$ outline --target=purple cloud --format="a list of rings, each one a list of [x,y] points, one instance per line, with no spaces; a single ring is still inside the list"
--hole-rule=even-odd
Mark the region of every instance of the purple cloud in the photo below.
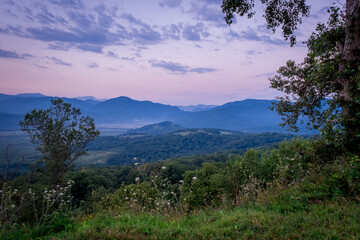
[[[71,67],[72,65],[72,63],[68,63],[63,61],[60,59],[53,57],[46,57],[47,59],[51,60],[54,64],[66,66]]]
[[[21,54],[21,55],[15,52],[4,50],[0,49],[0,58],[9,58],[20,59],[24,59],[28,57],[33,57],[32,55],[28,54]]]
[[[173,8],[181,6],[182,0],[161,0],[159,3],[160,6],[163,7]]]
[[[192,68],[188,66],[179,64],[180,63],[168,62],[164,61],[150,60],[149,62],[152,66],[153,67],[161,68],[169,71],[175,73],[180,74],[184,74],[193,72],[198,73],[205,73],[217,71],[217,69],[213,68]]]
[[[250,28],[249,27],[246,31],[242,31],[240,34],[231,30],[227,33],[227,35],[230,39],[231,40],[235,39],[242,40],[256,41],[263,42],[275,45],[288,45],[288,43],[283,40],[279,39],[272,39],[268,36],[264,35],[258,35],[258,33],[254,30]]]
[[[83,9],[85,7],[82,1],[80,0],[46,0],[49,2],[53,4],[61,6],[65,8],[79,9]]]
[[[207,37],[210,35],[204,28],[204,24],[202,23],[196,23],[198,24],[194,25],[187,24],[184,28],[182,32],[182,37],[187,40],[194,41],[200,41],[201,39],[201,37]]]
[[[90,68],[98,68],[99,67],[97,63],[92,63],[87,65],[89,69]]]

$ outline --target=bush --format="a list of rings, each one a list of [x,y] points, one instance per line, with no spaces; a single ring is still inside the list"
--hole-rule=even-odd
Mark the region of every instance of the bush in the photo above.
[[[190,209],[194,209],[199,207],[210,206],[219,206],[223,201],[226,197],[226,195],[229,191],[229,186],[226,180],[225,170],[218,167],[218,164],[210,163],[204,163],[202,168],[193,171],[189,171],[185,172],[184,177],[183,193],[180,201]]]

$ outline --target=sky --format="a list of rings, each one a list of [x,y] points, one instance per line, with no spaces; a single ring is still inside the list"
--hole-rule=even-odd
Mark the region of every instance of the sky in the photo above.
[[[304,19],[296,32],[298,43],[293,47],[281,37],[281,30],[274,33],[267,29],[262,10],[263,6],[256,0],[256,15],[251,19],[237,17],[231,26],[226,25],[221,8],[222,0],[42,0],[0,0],[0,93],[8,94],[29,93],[40,93],[50,96],[69,97],[92,96],[101,99],[125,96],[138,100],[145,100],[174,105],[219,104],[251,98],[258,99],[274,99],[279,93],[269,87],[269,77],[274,76],[277,69],[291,59],[301,63],[308,50],[303,43],[315,29],[318,22],[326,22],[328,15],[327,10],[333,1],[325,0],[308,0],[311,10],[310,16]]]

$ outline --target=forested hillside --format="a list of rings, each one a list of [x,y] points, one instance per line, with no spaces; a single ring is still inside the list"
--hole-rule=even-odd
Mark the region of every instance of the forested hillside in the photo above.
[[[220,152],[242,152],[249,148],[271,146],[284,140],[293,138],[295,135],[275,133],[252,134],[216,129],[184,129],[161,135],[154,135],[132,134],[113,136],[106,136],[97,139],[88,145],[89,155],[84,157],[86,162],[90,162],[94,164],[109,165],[115,165],[132,164],[134,158],[141,159],[147,162],[151,162],[176,157],[206,154]],[[101,156],[97,163],[98,153],[107,152],[109,156]]]

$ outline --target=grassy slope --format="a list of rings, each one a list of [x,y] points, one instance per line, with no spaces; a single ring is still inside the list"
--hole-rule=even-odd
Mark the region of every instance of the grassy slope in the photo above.
[[[41,239],[289,239],[360,239],[360,206],[356,203],[345,201],[331,201],[329,202],[309,205],[306,210],[292,211],[281,213],[266,205],[239,207],[232,209],[205,210],[186,215],[173,214],[169,215],[157,215],[129,212],[124,212],[118,215],[113,213],[105,213],[94,215],[89,215],[71,225],[69,229],[52,236],[48,235]],[[35,229],[30,230],[26,228],[6,237],[10,239],[31,239],[30,231],[34,234]],[[5,239],[6,235],[0,236]]]

